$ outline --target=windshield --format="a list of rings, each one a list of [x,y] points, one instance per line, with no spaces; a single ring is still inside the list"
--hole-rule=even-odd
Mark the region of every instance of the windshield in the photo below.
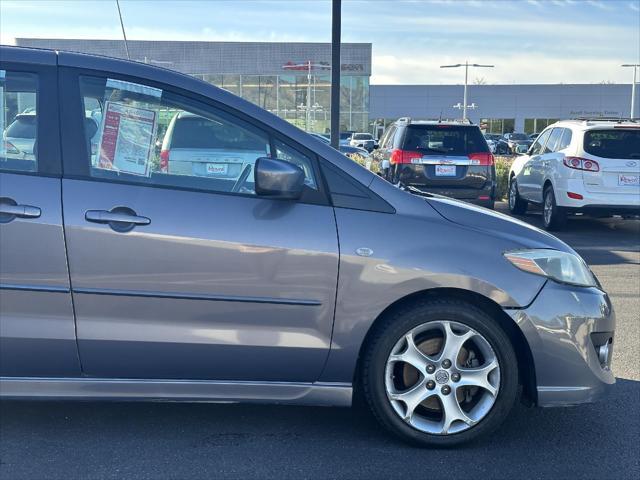
[[[354,134],[353,138],[356,140],[372,140],[373,138],[371,134],[365,133],[357,133],[359,134]]]
[[[452,125],[412,125],[407,128],[403,149],[408,150],[420,151],[426,155],[456,155],[465,156],[471,153],[488,153],[489,149],[480,131],[477,127],[473,127]]]
[[[584,149],[587,153],[604,158],[627,159],[640,159],[640,129],[609,129],[605,130],[591,130],[586,132],[584,138]]]
[[[17,138],[36,139],[36,115],[25,115],[23,116],[18,116],[12,124],[7,129],[5,133],[5,137]]]
[[[529,140],[529,138],[526,134],[520,133],[512,133],[509,138],[512,140]]]

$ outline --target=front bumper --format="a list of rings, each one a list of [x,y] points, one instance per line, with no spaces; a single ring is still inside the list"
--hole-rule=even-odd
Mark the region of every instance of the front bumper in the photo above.
[[[584,288],[562,285],[552,281],[548,281],[532,304],[525,309],[507,311],[520,327],[529,344],[534,362],[537,387],[537,405],[542,406],[562,406],[593,402],[603,395],[616,381],[610,367],[615,325],[615,315],[607,294],[596,288]]]

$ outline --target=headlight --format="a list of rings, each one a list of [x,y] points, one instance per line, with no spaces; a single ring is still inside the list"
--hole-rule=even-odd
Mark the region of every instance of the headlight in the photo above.
[[[578,256],[573,254],[555,250],[547,249],[532,249],[507,252],[504,253],[505,258],[518,268],[524,271],[549,278],[561,283],[587,287],[598,286],[595,278],[583,260]]]

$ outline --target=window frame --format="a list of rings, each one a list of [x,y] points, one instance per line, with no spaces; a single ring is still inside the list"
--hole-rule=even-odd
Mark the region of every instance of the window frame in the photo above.
[[[0,173],[60,178],[62,174],[61,148],[59,127],[58,94],[58,82],[57,67],[53,65],[40,64],[25,62],[14,62],[0,61],[0,70],[5,70],[6,72],[30,74],[35,75],[37,80],[36,93],[36,142],[37,146],[36,155],[36,170],[32,171],[18,170],[0,167]]]
[[[83,100],[80,89],[80,77],[84,76],[127,81],[161,89],[195,104],[205,109],[216,109],[233,118],[250,125],[252,129],[268,137],[270,151],[275,153],[274,144],[276,139],[294,150],[297,150],[310,158],[318,190],[305,186],[302,196],[295,202],[318,205],[332,205],[320,168],[318,155],[270,126],[214,98],[189,91],[169,83],[159,82],[152,79],[102,70],[68,67],[59,67],[60,77],[60,106],[61,124],[66,125],[61,131],[63,158],[63,178],[129,185],[147,188],[156,188],[260,199],[267,200],[290,201],[252,194],[230,192],[186,186],[146,183],[127,178],[104,178],[92,176],[86,144],[83,121]]]

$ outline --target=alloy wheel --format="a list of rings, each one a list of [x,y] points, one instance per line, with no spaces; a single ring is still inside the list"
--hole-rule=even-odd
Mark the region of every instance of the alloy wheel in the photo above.
[[[550,192],[545,195],[544,202],[543,212],[545,225],[550,225],[553,212],[553,204],[552,195]]]
[[[515,210],[516,206],[517,194],[517,187],[514,179],[510,182],[509,195],[509,206],[511,210]]]
[[[432,321],[413,328],[397,341],[388,357],[385,370],[385,386],[387,397],[394,411],[405,423],[422,432],[438,435],[454,434],[469,429],[486,417],[496,401],[500,385],[500,368],[498,358],[488,341],[477,331],[458,322],[446,321]]]

